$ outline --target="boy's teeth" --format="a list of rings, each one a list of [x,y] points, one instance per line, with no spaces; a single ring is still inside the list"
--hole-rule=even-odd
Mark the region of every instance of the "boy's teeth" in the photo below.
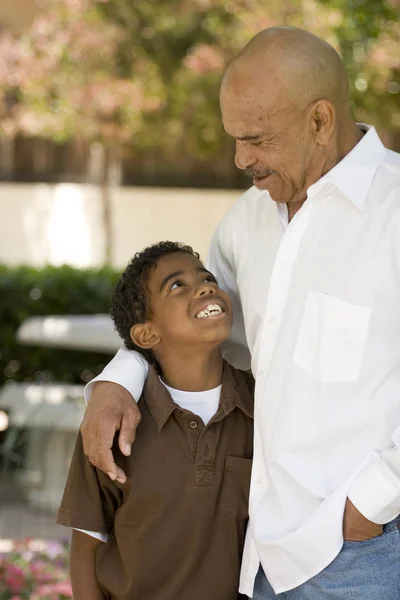
[[[210,304],[196,315],[196,318],[204,318],[208,317],[212,315],[220,314],[222,312],[222,308],[217,304]]]

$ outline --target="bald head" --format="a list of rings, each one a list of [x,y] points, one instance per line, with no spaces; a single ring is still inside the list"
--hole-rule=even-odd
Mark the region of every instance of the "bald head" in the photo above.
[[[243,83],[249,91],[269,95],[279,95],[280,103],[286,102],[306,105],[315,100],[324,98],[330,101],[338,108],[347,107],[349,90],[348,81],[343,61],[331,45],[309,32],[293,27],[280,26],[267,29],[257,34],[243,49],[229,65],[225,74],[222,86],[230,85],[237,86]]]
[[[323,40],[308,32],[293,27],[275,27],[263,31],[256,35],[230,64],[223,78],[221,89],[221,108],[224,127],[227,133],[236,139],[236,165],[248,173],[257,187],[268,190],[274,200],[288,204],[305,202],[308,188],[333,167],[359,141],[360,133],[352,118],[349,103],[349,86],[343,62],[335,50]]]

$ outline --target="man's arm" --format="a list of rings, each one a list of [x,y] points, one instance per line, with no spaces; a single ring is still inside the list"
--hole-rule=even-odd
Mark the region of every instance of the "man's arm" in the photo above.
[[[392,437],[394,444],[391,448],[386,449],[379,453],[374,453],[365,467],[356,477],[349,491],[344,513],[343,530],[344,539],[348,541],[364,541],[379,536],[383,530],[383,524],[387,523],[396,518],[400,513],[400,427],[398,427]]]
[[[216,276],[219,285],[231,298],[233,309],[233,325],[228,339],[222,346],[223,355],[226,360],[235,367],[244,370],[249,370],[251,366],[251,357],[246,338],[244,321],[239,291],[237,287],[235,251],[240,253],[240,243],[236,243],[240,240],[235,234],[235,228],[234,211],[231,211],[221,222],[215,232],[211,242],[206,263],[207,268]]]
[[[351,502],[366,519],[375,524],[385,524],[397,517],[400,513],[400,426],[392,434],[393,446],[378,453],[374,453],[365,467],[356,477],[351,486],[348,496]]]
[[[70,559],[70,574],[74,600],[106,600],[106,596],[103,593],[97,581],[95,570],[95,558],[96,550],[102,542],[97,539],[79,531],[73,529],[72,536]]]
[[[393,424],[394,430],[392,436],[392,445],[380,452],[374,452],[369,458],[368,462],[355,478],[349,490],[344,522],[344,538],[349,540],[349,525],[355,525],[356,520],[358,531],[364,518],[364,524],[368,531],[372,530],[374,525],[378,527],[396,518],[400,513],[400,426],[398,421]],[[393,221],[393,263],[395,271],[393,281],[397,291],[400,306],[400,211],[391,217]],[[393,198],[398,198],[400,193],[400,184],[392,190]]]
[[[140,420],[140,413],[133,399],[138,400],[142,392],[148,369],[147,362],[140,354],[122,348],[100,375],[86,386],[85,395],[88,404],[81,428],[85,452],[92,464],[109,475],[111,479],[124,483],[126,479],[124,472],[115,464],[111,450],[115,433],[120,429],[119,446],[121,451],[126,457],[130,454],[131,446],[134,441],[136,428]],[[250,355],[247,345],[239,293],[236,284],[236,268],[234,254],[241,236],[235,233],[235,216],[232,211],[223,219],[212,239],[207,262],[208,267],[215,275],[221,288],[230,295],[233,305],[234,320],[230,338],[223,346],[224,357],[237,368],[248,370],[251,365]]]
[[[148,370],[148,365],[144,358],[137,353],[126,349],[121,349],[98,377],[88,384],[85,389],[85,397],[88,403],[81,428],[84,450],[92,464],[108,474],[111,479],[124,483],[126,479],[125,473],[115,463],[111,449],[116,431],[120,431],[119,440],[119,446],[121,451],[125,456],[129,456],[137,427],[140,421],[140,413],[135,401],[140,398]]]

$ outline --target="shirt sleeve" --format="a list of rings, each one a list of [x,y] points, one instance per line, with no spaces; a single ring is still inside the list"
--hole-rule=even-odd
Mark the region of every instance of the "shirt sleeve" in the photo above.
[[[114,517],[115,513],[122,502],[122,485],[112,481],[103,473],[92,465],[84,454],[81,434],[79,433],[76,442],[71,462],[68,476],[60,507],[57,514],[57,523],[69,527],[108,535],[113,531]]]
[[[368,463],[355,478],[349,491],[348,497],[358,510],[370,521],[380,524],[385,524],[397,517],[400,513],[400,425],[395,431],[392,437],[394,444],[393,446],[380,452],[373,452]]]
[[[251,356],[247,345],[243,314],[239,293],[236,282],[236,268],[234,263],[233,242],[234,232],[231,221],[231,214],[228,214],[222,221],[215,232],[211,242],[206,263],[207,268],[214,274],[217,279],[219,285],[230,297],[232,301],[233,311],[233,324],[230,336],[226,342],[222,346],[223,355],[226,360],[235,367],[239,369],[246,370],[250,369],[251,363]]]
[[[125,348],[121,348],[110,362],[99,375],[87,384],[84,391],[85,400],[88,401],[90,397],[94,383],[98,381],[106,381],[119,384],[127,390],[137,402],[141,396],[148,371],[148,363],[139,353]]]
[[[400,423],[392,434],[392,446],[381,451],[372,453],[368,462],[354,480],[348,494],[349,499],[364,516],[373,522],[380,524],[388,523],[400,514]],[[400,282],[400,211],[393,217],[394,229],[393,265],[395,265],[397,281]],[[394,193],[400,193],[399,188]]]

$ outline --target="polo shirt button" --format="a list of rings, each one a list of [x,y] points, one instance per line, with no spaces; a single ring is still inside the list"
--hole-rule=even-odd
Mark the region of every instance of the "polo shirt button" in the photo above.
[[[195,420],[191,421],[189,425],[191,426],[189,427],[193,429],[197,428],[198,424],[197,421],[193,421]]]

